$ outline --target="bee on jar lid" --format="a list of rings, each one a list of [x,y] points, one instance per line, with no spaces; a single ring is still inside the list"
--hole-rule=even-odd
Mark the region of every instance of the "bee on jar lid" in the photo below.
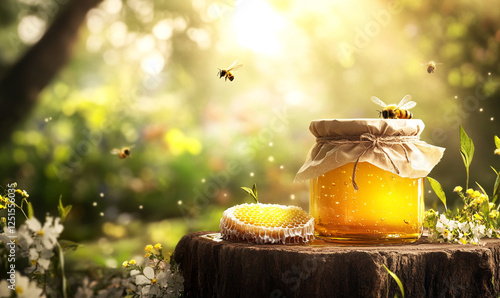
[[[131,147],[124,147],[120,149],[115,148],[111,150],[111,154],[116,155],[118,155],[120,159],[124,159],[131,156],[131,148],[133,148],[133,146],[129,146]]]
[[[242,64],[238,64],[238,60],[236,60],[226,69],[219,69],[218,73],[217,74],[219,77],[220,78],[224,77],[226,82],[228,78],[231,81],[235,80],[234,79],[234,74],[233,76],[232,72],[237,70],[243,66]]]
[[[371,97],[371,100],[376,104],[383,107],[383,111],[379,111],[379,116],[382,115],[384,119],[410,119],[414,116],[411,112],[407,111],[412,108],[416,105],[416,102],[410,100],[413,98],[409,95],[406,95],[397,105],[393,104],[388,105],[378,98],[374,96]]]

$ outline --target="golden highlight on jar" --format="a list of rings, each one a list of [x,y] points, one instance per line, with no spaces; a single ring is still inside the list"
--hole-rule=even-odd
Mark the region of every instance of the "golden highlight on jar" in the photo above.
[[[415,119],[347,119],[343,120],[316,120],[311,123],[310,129],[317,140],[306,162],[297,174],[296,181],[310,180],[310,214],[315,218],[315,234],[317,238],[332,242],[348,244],[383,244],[416,242],[421,236],[423,229],[424,207],[424,178],[441,159],[444,149],[430,145],[420,140],[420,134],[424,127],[423,121]]]

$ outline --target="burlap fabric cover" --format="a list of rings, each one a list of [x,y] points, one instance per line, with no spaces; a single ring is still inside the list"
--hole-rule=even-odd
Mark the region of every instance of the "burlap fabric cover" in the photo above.
[[[349,163],[368,162],[382,169],[397,174],[402,177],[417,178],[426,176],[441,159],[445,149],[430,145],[420,139],[420,135],[426,125],[418,119],[328,119],[311,121],[310,130],[316,138],[316,143],[311,150],[306,161],[296,175],[295,181],[298,182],[314,178]],[[356,166],[353,175],[355,175]]]

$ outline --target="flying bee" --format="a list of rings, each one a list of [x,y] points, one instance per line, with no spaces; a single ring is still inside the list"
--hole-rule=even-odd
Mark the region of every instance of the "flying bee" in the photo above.
[[[243,66],[242,64],[238,64],[238,60],[236,60],[226,69],[219,69],[219,70],[217,74],[219,77],[220,78],[224,77],[226,82],[228,78],[231,81],[235,80],[234,79],[234,75],[231,73],[237,70]]]
[[[407,111],[412,108],[416,105],[416,102],[410,100],[413,98],[409,95],[406,95],[399,103],[398,105],[392,104],[388,105],[378,98],[374,96],[371,97],[371,100],[376,104],[383,107],[383,111],[379,111],[379,116],[382,115],[384,119],[410,119],[414,116],[411,112]]]
[[[429,61],[428,63],[422,63],[422,65],[426,65],[427,67],[427,71],[429,74],[434,73],[436,69],[436,65],[443,64],[441,63],[437,63],[433,61]]]
[[[124,147],[120,149],[114,148],[115,149],[111,150],[111,154],[116,155],[118,155],[120,159],[124,159],[131,156],[131,148],[133,148],[133,146],[129,146],[131,147]]]

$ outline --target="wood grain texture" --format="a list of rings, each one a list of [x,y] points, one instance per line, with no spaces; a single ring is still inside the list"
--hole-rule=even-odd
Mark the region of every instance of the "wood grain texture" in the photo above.
[[[485,239],[485,246],[438,244],[428,243],[426,236],[414,244],[383,246],[344,246],[328,245],[319,242],[312,245],[261,245],[227,241],[217,242],[200,237],[211,232],[198,232],[182,237],[175,250],[174,258],[180,265],[183,272],[186,297],[387,297],[387,282],[389,282],[389,297],[393,297],[399,291],[396,284],[383,267],[383,263],[400,278],[404,286],[406,297],[496,297],[500,292],[500,239]]]

